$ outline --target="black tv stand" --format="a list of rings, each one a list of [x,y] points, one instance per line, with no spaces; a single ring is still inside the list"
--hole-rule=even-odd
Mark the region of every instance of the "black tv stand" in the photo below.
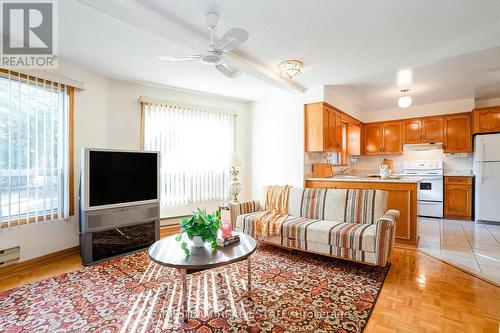
[[[118,256],[135,252],[145,249],[159,239],[159,228],[160,224],[159,203],[139,205],[116,208],[86,211],[80,210],[80,249],[82,261],[84,265],[89,265]]]

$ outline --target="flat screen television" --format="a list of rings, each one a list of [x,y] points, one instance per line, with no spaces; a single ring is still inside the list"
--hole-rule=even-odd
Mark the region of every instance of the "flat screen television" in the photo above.
[[[82,148],[81,209],[85,211],[120,207],[159,202],[159,152],[120,150],[114,150]]]

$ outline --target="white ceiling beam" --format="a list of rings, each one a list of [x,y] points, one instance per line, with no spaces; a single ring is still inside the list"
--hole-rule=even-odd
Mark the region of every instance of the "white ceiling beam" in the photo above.
[[[207,35],[204,35],[187,28],[160,13],[156,12],[134,0],[78,0],[82,3],[103,13],[143,31],[162,37],[191,49],[197,53],[207,48],[208,44],[208,40]],[[225,54],[224,57],[226,62],[238,68],[243,72],[280,89],[294,93],[303,93],[306,89],[296,83],[282,77],[274,70],[247,57],[241,52],[236,51]]]

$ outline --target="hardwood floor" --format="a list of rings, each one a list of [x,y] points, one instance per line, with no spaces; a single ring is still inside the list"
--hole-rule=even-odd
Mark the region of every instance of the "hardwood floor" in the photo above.
[[[390,261],[392,265],[374,310],[365,331],[366,332],[499,332],[500,312],[500,289],[453,267],[415,250],[396,248],[391,256]],[[37,268],[0,281],[0,290],[5,290],[24,284],[54,276],[81,268],[80,257],[76,254],[48,264],[44,267]],[[176,228],[162,229],[162,237],[176,232]]]

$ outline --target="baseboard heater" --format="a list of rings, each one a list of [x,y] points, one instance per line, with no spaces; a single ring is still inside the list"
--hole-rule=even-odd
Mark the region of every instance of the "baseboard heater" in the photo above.
[[[160,237],[159,233],[160,227],[159,208],[159,204],[149,204],[136,206],[90,211],[80,211],[80,248],[82,261],[84,265],[89,265],[118,256],[135,252],[145,249],[152,245]]]
[[[19,262],[20,254],[20,249],[19,245],[11,248],[5,248],[0,250],[0,268],[2,268],[16,263]]]

